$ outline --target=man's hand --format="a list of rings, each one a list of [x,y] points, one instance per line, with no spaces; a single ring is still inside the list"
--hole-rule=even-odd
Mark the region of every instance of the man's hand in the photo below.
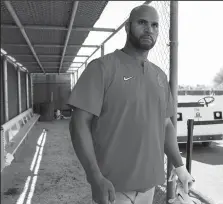
[[[185,166],[181,166],[177,168],[175,168],[176,175],[177,173],[178,178],[181,182],[183,186],[185,193],[188,194],[189,192],[189,188],[190,190],[192,186],[195,181],[195,180],[187,170]]]
[[[96,179],[92,179],[92,181],[90,183],[92,191],[92,197],[95,203],[96,202],[98,204],[107,204],[114,203],[115,199],[115,190],[113,184],[108,180],[105,177],[101,176]]]

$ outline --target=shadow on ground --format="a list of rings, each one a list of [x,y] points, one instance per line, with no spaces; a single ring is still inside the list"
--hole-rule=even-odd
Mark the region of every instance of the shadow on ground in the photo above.
[[[193,144],[193,147],[192,160],[207,164],[214,165],[222,165],[223,163],[223,146],[220,146],[219,143],[215,142],[213,142],[210,144],[211,145],[206,147],[199,143],[197,143]],[[180,144],[179,146],[180,150],[182,153],[182,157],[186,158],[186,145],[184,144]]]

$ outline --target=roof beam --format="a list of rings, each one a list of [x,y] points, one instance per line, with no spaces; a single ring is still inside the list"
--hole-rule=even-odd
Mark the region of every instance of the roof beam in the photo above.
[[[104,40],[99,48],[95,49],[95,51],[87,58],[85,62],[83,62],[83,65],[82,63],[81,67],[86,63],[88,59],[92,57],[100,48],[101,46],[102,48],[102,44],[103,45],[111,38],[118,32],[123,28],[127,21],[128,20],[125,21],[117,28],[115,32],[114,32]]]
[[[58,72],[53,72],[55,71],[51,72],[45,72],[45,75],[57,74],[58,76]],[[31,74],[43,74],[41,72],[35,71],[30,71]],[[60,73],[63,74],[68,73],[66,72],[64,73]]]
[[[11,56],[18,57],[27,57],[32,56],[34,55],[26,54],[10,54]],[[86,58],[90,56],[88,55],[66,55],[63,57],[74,57],[72,58],[79,57],[86,57]],[[37,55],[40,57],[61,57],[61,55]]]
[[[61,69],[65,54],[69,39],[70,39],[70,35],[72,30],[73,24],[76,14],[79,2],[80,1],[76,1],[73,3],[73,7],[71,17],[69,24],[69,25],[66,37],[64,46],[62,55],[60,65],[58,72],[59,73],[60,73],[60,69]]]
[[[56,26],[42,25],[27,25],[22,27],[26,28],[24,29],[41,30],[64,30],[64,31],[68,30],[68,28],[60,26]],[[98,28],[92,27],[94,28],[86,27],[74,27],[73,26],[72,31],[83,32],[83,31],[86,32],[92,31],[105,32],[113,32],[116,30],[113,28]],[[1,23],[1,27],[4,28],[9,28],[13,29],[18,28],[16,25],[2,24]]]
[[[67,45],[67,47],[74,47],[81,48],[79,47],[92,48],[97,48],[101,46],[97,45],[81,45],[69,44],[71,45]],[[64,47],[64,45],[55,45],[45,44],[47,45],[39,44],[40,45],[36,44],[33,46],[38,47]]]
[[[38,72],[34,73],[32,74],[34,75],[44,75],[41,73],[36,73]],[[46,73],[51,75],[52,74],[58,75],[58,73]],[[69,73],[61,73],[61,75],[67,75]]]
[[[9,55],[1,53],[1,56],[4,56],[6,60],[14,66],[18,67],[19,69],[23,71],[28,72],[26,69],[25,70],[23,64],[22,66],[18,65],[17,61],[13,61],[10,57]]]
[[[97,48],[101,46],[97,45],[83,45],[69,44],[71,45],[67,45],[67,47],[75,47],[80,48],[78,47],[93,48]],[[34,44],[33,47],[64,47],[64,45],[50,44]],[[26,47],[29,45],[25,44],[16,44],[6,43],[2,43],[3,46],[9,46],[22,47]]]
[[[84,62],[70,62],[76,64],[82,63]]]
[[[44,69],[48,70],[47,69],[53,70],[53,69],[57,70],[59,69],[55,66],[56,67],[47,67]],[[78,67],[64,67],[64,69],[73,68],[80,68]],[[28,67],[28,69],[37,69],[34,67]]]
[[[26,41],[29,46],[30,49],[33,54],[33,55],[38,63],[40,68],[41,68],[44,73],[45,73],[44,69],[41,64],[33,47],[25,31],[23,26],[20,21],[11,4],[9,1],[4,1],[4,3],[6,7],[13,19],[16,24],[20,30],[21,34],[22,34]]]
[[[72,63],[77,64],[82,63],[84,62],[77,62],[67,61],[62,63]],[[51,62],[47,61],[46,62],[42,61],[42,63],[51,63],[49,64],[54,63],[60,63],[56,61],[53,62],[52,60]],[[28,62],[30,61],[26,62],[24,60],[23,64],[24,63],[32,64],[37,63],[32,61]]]
[[[42,63],[51,64],[56,63],[61,63],[59,62],[55,62],[57,61],[53,62],[47,62],[49,61],[43,62],[42,60]],[[72,63],[76,64],[79,63],[80,64],[84,62],[72,62],[68,61],[70,62],[62,62],[65,63],[69,63],[67,64]],[[32,64],[36,64],[36,62],[24,62],[22,63]]]

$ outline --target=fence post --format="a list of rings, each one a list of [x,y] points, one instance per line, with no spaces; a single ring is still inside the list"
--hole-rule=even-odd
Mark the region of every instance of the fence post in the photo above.
[[[21,72],[19,68],[19,66],[17,66],[17,73],[18,81],[17,79],[18,83],[18,86],[17,84],[18,88],[18,97],[19,111],[19,115],[22,111],[21,100],[21,79],[20,72]]]
[[[73,83],[72,88],[73,89],[76,83],[75,80],[75,70],[72,74],[72,79]]]
[[[6,123],[9,119],[9,115],[8,102],[8,83],[7,68],[7,64],[8,62],[6,58],[4,58],[3,65],[4,86],[4,104],[5,111],[4,113],[5,117],[5,121]]]
[[[193,144],[193,135],[194,121],[193,119],[189,119],[187,122],[187,127],[188,133],[187,144],[186,149],[187,153],[186,160],[186,167],[189,173],[191,173],[191,162],[192,158]]]
[[[101,47],[101,56],[104,56],[104,44],[102,44]]]
[[[28,72],[26,72],[26,96],[27,110],[28,110],[30,106],[29,105],[29,85]]]
[[[173,97],[174,103],[174,113],[175,113],[173,117],[171,117],[171,120],[176,130],[177,130],[177,111],[178,99],[177,101],[178,95],[178,45],[178,1],[170,1],[170,28],[169,32],[170,50],[170,69],[169,76],[170,80],[169,80],[171,92]],[[175,195],[174,190],[175,192],[175,185],[174,181],[170,182],[168,182],[173,167],[172,163],[171,163],[168,158],[167,169],[167,196],[166,203],[168,204],[169,199],[173,199]]]
[[[76,79],[75,80],[77,84],[78,78],[78,69],[75,73],[76,75]]]
[[[31,106],[33,110],[33,104],[34,106],[33,102],[34,102],[33,96],[34,98],[33,93],[33,75],[31,72],[30,77],[30,86],[31,92],[30,90],[31,94]]]

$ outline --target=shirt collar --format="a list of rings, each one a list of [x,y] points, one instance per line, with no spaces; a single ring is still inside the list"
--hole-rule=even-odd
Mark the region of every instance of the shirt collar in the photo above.
[[[117,55],[121,60],[125,60],[129,62],[130,61],[131,63],[131,61],[135,63],[140,66],[141,66],[141,62],[135,58],[122,51],[118,49],[116,49],[115,52]],[[149,62],[147,58],[146,60],[144,60],[146,66]]]

